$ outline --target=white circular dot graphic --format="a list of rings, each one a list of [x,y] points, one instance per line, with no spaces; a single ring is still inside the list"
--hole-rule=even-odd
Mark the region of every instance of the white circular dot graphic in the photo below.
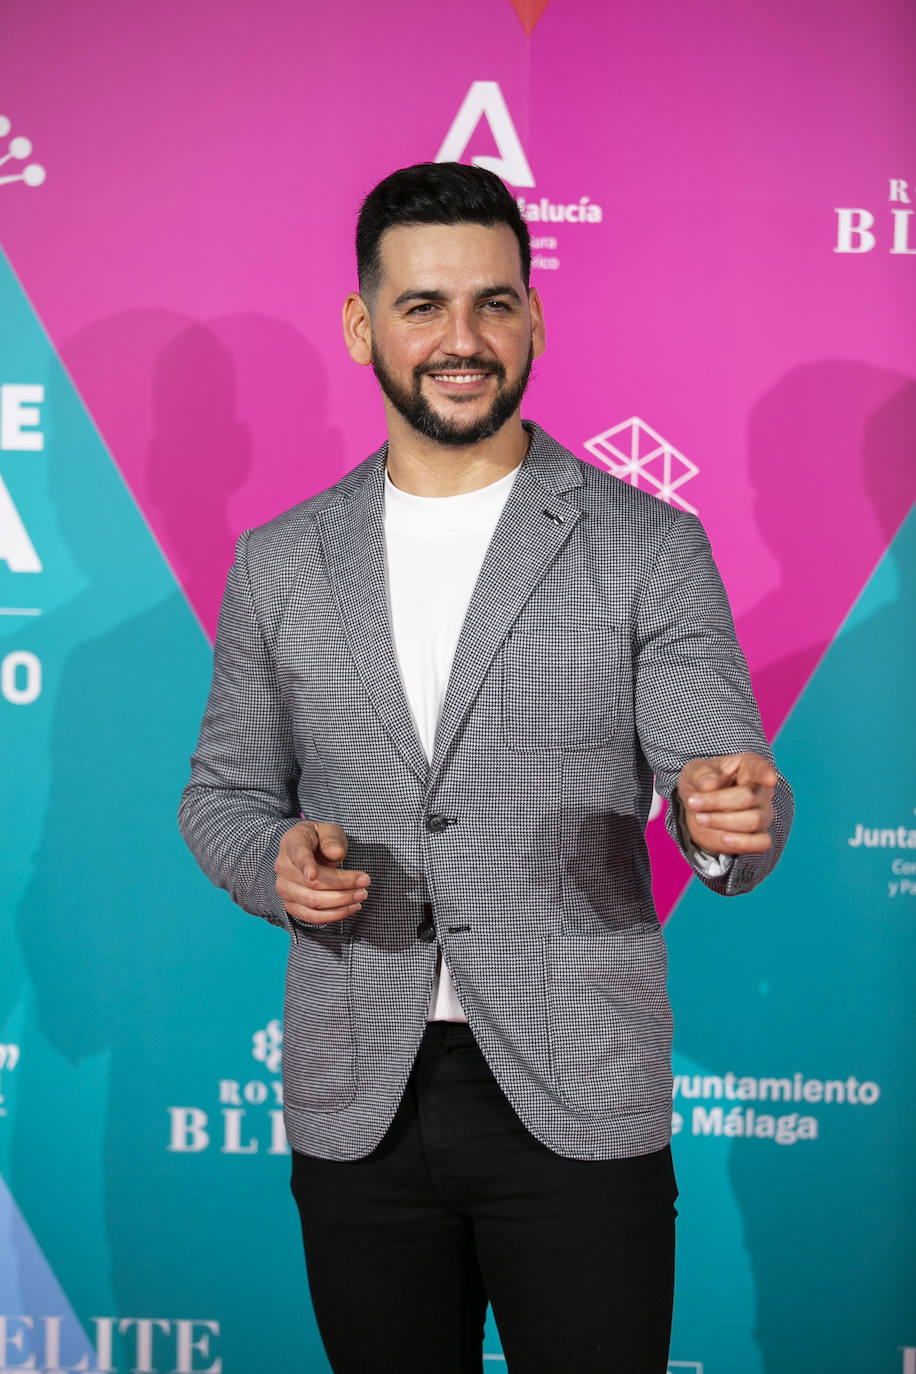
[[[5,137],[10,132],[11,126],[11,122],[7,116],[0,115],[0,137]]]
[[[11,156],[17,159],[23,159],[29,156],[32,151],[32,143],[27,137],[19,136],[11,140],[9,147],[9,152]]]
[[[32,187],[36,187],[42,185],[46,178],[46,170],[42,165],[33,163],[26,166],[23,171],[22,178],[26,185]]]

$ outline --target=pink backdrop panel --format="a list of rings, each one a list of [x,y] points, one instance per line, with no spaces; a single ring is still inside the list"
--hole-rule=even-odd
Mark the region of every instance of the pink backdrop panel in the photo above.
[[[548,319],[548,351],[537,368],[525,411],[585,459],[588,441],[637,417],[697,470],[676,494],[698,510],[714,542],[771,733],[779,727],[914,498],[915,340],[911,310],[889,317],[887,301],[904,300],[914,269],[910,253],[892,253],[890,178],[916,177],[911,158],[913,8],[896,2],[758,6],[661,0],[643,7],[565,0],[533,7],[502,0],[465,0],[460,18],[412,0],[305,5],[291,1],[177,4],[39,1],[5,19],[4,109],[48,172],[44,185],[3,189],[3,244],[202,623],[211,635],[235,535],[334,481],[385,437],[373,378],[350,363],[340,338],[339,305],[355,281],[352,234],[360,197],[393,167],[435,157],[473,81],[497,82],[536,184],[515,188],[528,202],[601,206],[600,222],[530,223],[551,266],[534,271]],[[837,253],[837,206],[866,208],[875,216],[873,252]],[[685,879],[679,859],[654,841],[658,903],[666,912]],[[502,151],[484,119],[464,149],[465,160]]]

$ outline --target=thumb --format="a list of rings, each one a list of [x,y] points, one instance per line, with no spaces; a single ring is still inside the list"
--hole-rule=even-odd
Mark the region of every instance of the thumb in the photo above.
[[[765,757],[754,753],[741,756],[741,765],[738,780],[742,785],[759,784],[770,787],[775,787],[778,781],[777,772]]]
[[[737,777],[742,761],[746,756],[739,754],[718,757],[714,761],[717,767],[720,779],[725,779],[729,777]]]
[[[737,759],[730,756],[723,757],[697,758],[688,766],[690,770],[685,779],[690,789],[700,792],[709,792],[719,789],[737,770]]]
[[[698,785],[700,791],[709,791],[721,789],[737,782],[741,759],[741,755],[730,755],[711,758],[705,761],[709,766],[709,771],[704,773],[702,781]]]

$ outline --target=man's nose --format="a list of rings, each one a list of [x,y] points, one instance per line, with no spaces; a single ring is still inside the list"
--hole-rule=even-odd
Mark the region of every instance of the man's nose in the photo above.
[[[474,313],[469,309],[454,309],[449,315],[445,332],[440,342],[440,346],[445,353],[462,357],[471,357],[481,351],[484,345]]]

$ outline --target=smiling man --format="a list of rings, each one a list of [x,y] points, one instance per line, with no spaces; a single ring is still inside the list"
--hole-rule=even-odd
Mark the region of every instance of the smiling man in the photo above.
[[[508,225],[407,225],[392,227],[385,235],[384,306],[371,314],[364,295],[350,294],[344,307],[344,329],[352,357],[365,363],[367,350],[387,403],[390,450],[392,422],[405,428],[414,446],[417,434],[434,443],[466,449],[497,436],[514,416],[516,422],[503,438],[528,447],[518,414],[535,355],[544,351],[543,320],[537,292],[525,290],[518,271],[519,244]],[[380,294],[381,250],[379,245],[363,276],[366,296],[377,301]],[[395,281],[422,282],[428,278],[435,286],[410,285],[391,299]],[[447,331],[457,331],[454,340],[442,340],[444,318]],[[404,376],[394,374],[397,364]]]
[[[388,441],[339,483],[240,539],[219,622],[212,687],[179,821],[203,869],[246,909],[286,929],[290,937],[284,1031],[285,1112],[313,1306],[335,1374],[479,1374],[486,1303],[490,1300],[512,1374],[665,1374],[671,1318],[676,1190],[671,1160],[671,1027],[664,941],[653,905],[645,833],[655,777],[670,834],[704,883],[724,896],[747,892],[775,866],[792,820],[791,790],[773,765],[722,586],[699,521],[580,461],[519,412],[533,361],[544,352],[543,308],[529,282],[530,240],[513,197],[493,173],[450,163],[396,171],[366,197],[356,230],[359,290],[344,301],[344,337],[353,360],[374,369],[384,397]]]

